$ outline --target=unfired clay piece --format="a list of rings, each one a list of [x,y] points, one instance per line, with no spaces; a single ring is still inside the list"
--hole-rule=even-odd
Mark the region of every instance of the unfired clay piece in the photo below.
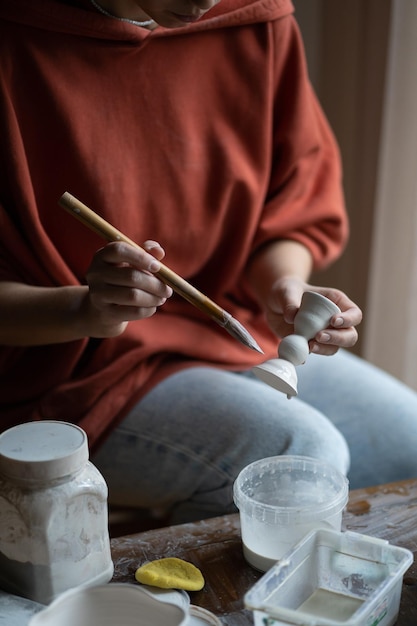
[[[255,375],[266,383],[290,397],[298,395],[297,386],[298,381],[295,367],[304,363],[309,353],[308,341],[313,338],[321,330],[328,327],[331,319],[335,314],[341,313],[340,308],[333,302],[324,296],[315,292],[305,292],[302,298],[301,305],[294,320],[294,333],[282,339],[278,351],[279,358],[270,360],[253,368]]]

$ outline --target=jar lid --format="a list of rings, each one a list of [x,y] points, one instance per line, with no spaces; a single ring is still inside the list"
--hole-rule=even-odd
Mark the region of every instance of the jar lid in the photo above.
[[[66,422],[45,420],[25,423],[11,428],[0,435],[0,473],[12,479],[29,480],[52,480],[64,477],[83,468],[89,458],[87,435],[80,427]]]

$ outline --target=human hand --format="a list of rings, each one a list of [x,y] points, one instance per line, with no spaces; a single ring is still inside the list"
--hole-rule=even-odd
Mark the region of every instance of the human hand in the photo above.
[[[276,281],[271,290],[266,309],[266,316],[269,326],[278,337],[282,338],[294,332],[294,319],[299,308],[304,291],[313,291],[327,297],[340,307],[342,313],[333,316],[330,322],[329,327],[318,332],[314,338],[309,341],[310,351],[324,355],[334,355],[340,347],[349,348],[356,344],[358,337],[356,326],[362,321],[362,313],[359,307],[341,291],[333,288],[313,286],[295,277],[285,277]]]
[[[143,245],[143,250],[138,249],[126,243],[120,242],[111,242],[96,252],[86,275],[88,287],[87,312],[89,336],[96,337],[110,337],[119,335],[124,331],[129,321],[147,318],[153,315],[159,306],[163,305],[172,294],[172,289],[153,274],[161,268],[159,262],[165,255],[163,248],[156,242],[148,240]]]

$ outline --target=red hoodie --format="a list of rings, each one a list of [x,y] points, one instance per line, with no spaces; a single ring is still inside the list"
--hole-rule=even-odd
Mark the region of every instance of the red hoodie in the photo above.
[[[239,320],[263,347],[266,359],[276,355],[277,344],[244,282],[247,259],[267,241],[283,238],[301,241],[311,252],[318,269],[338,256],[347,238],[339,159],[334,139],[308,81],[303,50],[291,3],[286,0],[223,0],[199,22],[181,29],[158,28],[152,32],[97,13],[88,1],[66,2],[51,0],[1,0],[0,9],[0,279],[52,287],[82,283],[93,254],[104,242],[57,205],[62,192],[69,191],[138,243],[154,238],[166,249],[165,263]],[[57,345],[0,348],[0,429],[31,419],[61,419],[78,423],[87,431],[91,445],[95,445],[145,392],[167,375],[191,364],[206,364],[233,370],[248,369],[262,358],[239,343],[223,329],[176,294],[152,318],[130,323],[122,336],[109,339],[85,339]]]

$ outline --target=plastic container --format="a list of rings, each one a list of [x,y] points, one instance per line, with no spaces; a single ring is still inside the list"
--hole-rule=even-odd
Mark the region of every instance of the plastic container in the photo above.
[[[73,589],[62,594],[48,607],[33,617],[29,622],[29,626],[114,626],[118,625],[129,626],[186,626],[188,619],[189,598],[187,602],[178,594],[175,600],[173,592],[169,594],[169,598],[165,602],[162,595],[156,596],[140,586],[124,583],[112,583],[108,585],[91,588]]]
[[[108,529],[107,486],[101,474],[88,460],[87,436],[81,428],[65,422],[55,421],[40,421],[23,424],[10,429],[0,435],[0,588],[13,594],[46,604],[62,592],[75,586],[101,584],[109,581],[113,573]]]
[[[277,456],[263,459],[250,464],[241,471],[234,484],[234,501],[240,512],[241,530],[244,556],[248,563],[260,571],[265,571],[271,567],[294,545],[310,531],[319,528],[331,528],[340,531],[343,511],[348,501],[348,482],[345,476],[331,465],[310,458],[299,456]]]
[[[318,530],[312,532],[279,562],[272,567],[244,596],[244,606],[254,611],[254,626],[274,625],[321,626],[391,626],[396,622],[400,601],[403,575],[413,561],[413,554],[407,549],[390,545],[387,541],[370,537],[349,531],[344,533],[328,530]]]

